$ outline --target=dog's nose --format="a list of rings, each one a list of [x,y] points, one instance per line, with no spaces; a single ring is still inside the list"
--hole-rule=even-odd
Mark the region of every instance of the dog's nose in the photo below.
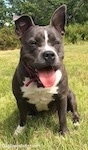
[[[45,51],[43,54],[43,59],[44,57],[45,61],[49,62],[53,62],[55,59],[55,53],[51,51]]]

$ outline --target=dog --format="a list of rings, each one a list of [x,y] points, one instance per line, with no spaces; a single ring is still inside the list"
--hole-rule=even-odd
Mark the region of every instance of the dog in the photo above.
[[[26,15],[16,16],[16,14],[13,18],[15,25],[16,29],[15,30],[21,42],[20,60],[13,77],[12,86],[13,93],[17,101],[17,105],[19,110],[20,120],[18,127],[16,129],[14,134],[17,135],[22,133],[25,127],[27,116],[28,115],[35,115],[39,112],[50,111],[56,110],[58,114],[59,122],[59,131],[61,135],[66,135],[64,134],[68,132],[66,117],[67,111],[71,111],[73,116],[73,123],[75,124],[79,124],[79,115],[77,111],[77,105],[74,93],[69,89],[68,83],[68,79],[65,67],[63,63],[64,55],[64,51],[62,42],[63,36],[65,32],[65,27],[67,15],[67,9],[66,5],[62,5],[57,9],[56,10],[53,14],[50,21],[50,24],[46,26],[39,26],[34,24],[34,22],[30,16]]]

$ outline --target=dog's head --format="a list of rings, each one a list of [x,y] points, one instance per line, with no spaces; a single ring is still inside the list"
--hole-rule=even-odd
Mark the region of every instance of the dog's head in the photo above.
[[[39,73],[42,72],[46,74],[45,72],[53,73],[55,71],[61,67],[62,61],[64,57],[64,54],[62,42],[62,37],[65,31],[66,15],[66,7],[67,6],[63,5],[57,9],[53,14],[51,18],[50,23],[48,26],[36,26],[33,21],[32,18],[26,15],[18,16],[14,16],[14,19],[16,27],[16,32],[20,39],[22,44],[21,54],[21,58],[25,63],[38,71]]]

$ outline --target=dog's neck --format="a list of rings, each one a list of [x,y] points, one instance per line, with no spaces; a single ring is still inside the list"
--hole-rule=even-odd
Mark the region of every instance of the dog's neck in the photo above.
[[[33,67],[29,66],[25,63],[22,61],[21,62],[27,73],[29,78],[30,78],[30,81],[26,83],[26,86],[29,86],[30,83],[35,82],[37,83],[37,87],[44,87],[44,85],[43,85],[38,77],[37,72]]]

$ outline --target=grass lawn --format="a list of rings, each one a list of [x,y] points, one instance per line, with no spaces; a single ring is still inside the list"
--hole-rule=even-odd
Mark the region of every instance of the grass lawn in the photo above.
[[[32,119],[28,119],[27,123],[27,127],[25,133],[21,136],[19,136],[16,138],[13,137],[13,133],[16,128],[18,124],[19,115],[15,100],[12,94],[11,87],[11,83],[13,74],[19,58],[19,50],[10,51],[0,51],[0,150],[6,149],[5,150],[11,149],[11,150],[15,149],[16,150],[20,149],[23,150],[76,150],[88,150],[88,43],[83,43],[79,45],[66,45],[65,48],[65,58],[64,62],[65,62],[68,74],[70,87],[72,88],[76,95],[77,99],[78,106],[78,110],[80,114],[80,127],[77,129],[75,129],[72,123],[71,118],[71,114],[67,114],[67,119],[68,127],[70,131],[71,132],[64,137],[66,138],[64,138],[58,134],[58,119],[57,114],[53,115],[52,114],[50,115],[44,114],[42,118],[40,117],[36,117]],[[18,147],[16,147],[13,145],[18,145]],[[10,146],[12,145],[15,147]]]

